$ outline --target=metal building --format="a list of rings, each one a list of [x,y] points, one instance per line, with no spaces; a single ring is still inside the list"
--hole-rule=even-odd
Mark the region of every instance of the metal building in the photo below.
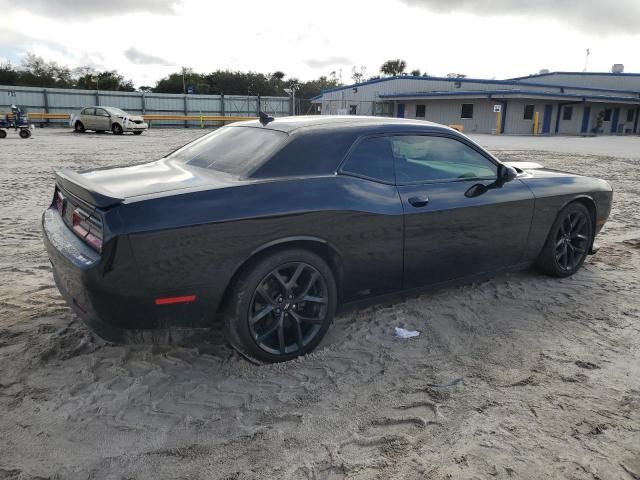
[[[381,115],[428,120],[457,127],[466,132],[515,134],[576,135],[605,134],[639,134],[640,98],[640,74],[618,73],[597,73],[553,72],[504,80],[401,76],[383,78],[327,90],[313,99],[323,114]]]

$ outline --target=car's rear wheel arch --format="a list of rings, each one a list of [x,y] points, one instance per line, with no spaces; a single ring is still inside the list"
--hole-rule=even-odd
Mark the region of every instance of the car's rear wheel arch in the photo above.
[[[307,250],[316,254],[325,261],[333,274],[336,284],[339,303],[342,296],[342,286],[344,283],[344,269],[342,260],[337,250],[324,241],[320,239],[312,237],[295,237],[268,243],[253,251],[250,256],[238,264],[224,292],[217,310],[219,311],[223,309],[231,291],[238,280],[248,271],[264,258],[280,251],[298,249]]]

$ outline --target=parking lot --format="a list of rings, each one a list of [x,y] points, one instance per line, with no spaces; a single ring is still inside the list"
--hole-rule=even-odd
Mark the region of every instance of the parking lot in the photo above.
[[[239,479],[502,478],[639,479],[640,471],[640,137],[590,138],[472,137],[504,160],[528,161],[606,179],[614,188],[614,208],[599,242],[601,249],[573,278],[551,279],[531,270],[341,314],[320,347],[309,356],[284,364],[254,367],[225,346],[217,329],[185,346],[112,345],[97,338],[71,312],[56,290],[41,238],[40,215],[52,199],[54,170],[64,167],[76,169],[122,165],[156,159],[205,132],[199,129],[153,129],[141,135],[74,134],[64,129],[37,129],[28,141],[12,135],[0,142],[0,461],[0,479],[58,478],[63,479]],[[392,336],[396,325],[421,331],[420,337],[403,341]]]

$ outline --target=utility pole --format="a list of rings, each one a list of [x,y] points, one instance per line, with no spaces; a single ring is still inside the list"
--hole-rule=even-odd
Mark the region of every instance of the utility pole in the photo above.
[[[183,90],[183,94],[186,94],[186,88],[185,75],[186,69],[183,65],[182,68],[182,78]]]
[[[589,57],[590,55],[590,50],[588,47],[586,50],[585,64],[584,67],[583,72],[586,72],[587,70]]]

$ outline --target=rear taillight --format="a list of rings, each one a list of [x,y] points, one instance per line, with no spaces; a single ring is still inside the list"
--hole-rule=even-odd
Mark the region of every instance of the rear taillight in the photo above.
[[[63,218],[64,218],[66,204],[64,195],[60,192],[61,191],[56,190],[54,200],[54,204],[56,209]]]
[[[100,252],[102,248],[103,234],[102,222],[98,219],[85,212],[80,208],[76,208],[73,212],[72,217],[72,230],[96,251]]]

